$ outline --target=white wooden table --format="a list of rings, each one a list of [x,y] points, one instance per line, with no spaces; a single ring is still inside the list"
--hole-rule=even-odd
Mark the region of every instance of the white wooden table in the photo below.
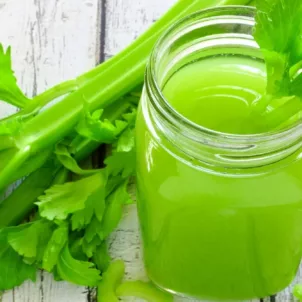
[[[13,65],[20,83],[24,91],[30,96],[43,91],[48,87],[65,80],[70,79],[90,69],[98,63],[115,54],[131,42],[175,2],[177,0],[0,0],[0,42],[6,46],[12,45]],[[62,282],[54,282],[49,274],[42,273],[37,276],[37,283],[27,282],[22,286],[4,294],[1,302],[90,302],[95,301],[93,291]],[[133,279],[144,278],[144,270],[141,259],[140,241],[135,206],[131,206],[126,209],[124,220],[110,240],[110,247],[113,257],[125,259],[127,270],[127,278]],[[264,299],[263,302],[289,302],[296,301],[291,295],[291,288],[274,297]],[[0,118],[16,110],[0,102]],[[138,301],[131,298],[123,301]],[[302,282],[302,272],[300,279]]]

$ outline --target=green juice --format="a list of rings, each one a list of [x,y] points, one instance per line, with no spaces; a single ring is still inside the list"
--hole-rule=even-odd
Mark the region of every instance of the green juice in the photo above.
[[[234,301],[266,296],[274,294],[288,285],[294,277],[300,262],[302,245],[302,161],[297,154],[293,154],[291,160],[283,160],[268,167],[247,170],[243,173],[221,173],[213,167],[207,170],[187,164],[173,155],[173,150],[168,151],[150,133],[141,109],[137,121],[137,162],[138,204],[143,240],[146,269],[151,280],[160,287],[174,293],[202,299],[225,300]],[[251,134],[265,132],[269,130],[259,117],[252,112],[253,105],[265,91],[266,84],[265,67],[261,62],[247,58],[230,56],[213,58],[195,62],[182,68],[170,78],[163,89],[163,93],[171,106],[188,119],[207,128],[222,132],[236,134]]]

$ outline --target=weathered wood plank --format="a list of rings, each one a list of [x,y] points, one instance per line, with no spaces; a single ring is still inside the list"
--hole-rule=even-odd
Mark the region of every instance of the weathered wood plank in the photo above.
[[[135,0],[137,1],[129,0],[106,0],[106,21],[105,48],[104,52],[107,58],[108,57],[112,56],[127,46],[142,33],[171,6],[177,1],[175,0]]]
[[[23,284],[24,285],[19,288],[14,290],[7,293],[3,296],[3,302],[14,302],[18,301],[27,302],[39,302],[43,301],[43,285],[41,277],[40,279],[40,274],[37,274],[37,281],[35,285],[34,286],[32,282],[27,282]]]
[[[2,26],[0,30],[0,41],[7,45],[12,45],[13,60],[16,74],[24,91],[30,96],[40,92],[57,83],[74,77],[91,68],[99,61],[100,45],[99,21],[100,15],[100,0],[62,0],[58,1],[40,0],[0,0],[0,18]],[[27,282],[21,287],[7,293],[3,297],[3,302],[23,302],[27,301],[34,302],[82,302],[87,301],[86,289],[65,283],[55,283],[48,274],[43,273],[37,277],[37,283]],[[0,103],[0,118],[15,111],[17,109]]]

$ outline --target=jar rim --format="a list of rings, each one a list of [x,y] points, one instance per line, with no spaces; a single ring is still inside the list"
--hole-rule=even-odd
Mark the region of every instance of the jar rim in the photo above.
[[[173,124],[181,120],[182,127],[194,134],[193,137],[203,136],[215,140],[220,139],[226,143],[244,143],[255,144],[281,139],[299,133],[301,138],[302,128],[302,120],[300,119],[289,126],[278,130],[272,130],[267,132],[252,134],[233,134],[217,131],[195,123],[184,116],[172,107],[164,95],[158,81],[156,74],[156,65],[159,54],[165,44],[177,30],[181,29],[189,20],[196,19],[201,20],[211,13],[218,21],[219,15],[216,18],[214,13],[233,12],[239,13],[235,16],[243,16],[247,21],[255,23],[255,17],[256,8],[249,6],[227,5],[229,6],[220,6],[199,11],[183,18],[170,27],[160,38],[155,45],[152,52],[147,66],[146,79],[152,86],[152,92],[155,97],[151,97],[150,101],[153,107],[161,115],[165,114],[165,119],[167,119]],[[147,92],[150,87],[146,84]],[[227,16],[226,14],[219,16]]]

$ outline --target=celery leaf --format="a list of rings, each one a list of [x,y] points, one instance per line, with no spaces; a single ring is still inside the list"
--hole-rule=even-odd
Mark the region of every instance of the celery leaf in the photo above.
[[[267,93],[276,96],[285,96],[289,95],[291,79],[290,76],[290,68],[302,60],[302,24],[301,20],[302,4],[301,0],[258,0],[257,5],[256,24],[254,33],[254,37],[263,52],[267,67],[268,81],[268,86]]]
[[[75,159],[73,158],[66,145],[62,143],[60,143],[56,145],[55,149],[55,153],[57,157],[57,158],[64,167],[70,171],[76,174],[81,175],[89,175],[100,172],[100,170],[95,169],[89,170],[85,170],[80,167]]]
[[[293,80],[290,88],[291,90],[291,94],[293,95],[300,96],[298,97],[302,98],[302,71],[298,76],[293,79],[295,80]]]
[[[93,257],[93,261],[96,265],[98,269],[102,271],[106,271],[108,268],[110,264],[111,258],[109,255],[108,247],[107,246],[106,242],[103,242],[102,244],[97,247],[94,253]]]
[[[11,230],[8,235],[8,242],[13,249],[21,256],[24,257],[24,261],[30,264],[34,263],[38,263],[42,260],[45,249],[52,234],[53,230],[53,223],[43,220],[39,220],[32,223],[29,223],[25,225],[21,225],[21,230],[20,227],[16,227]]]
[[[102,227],[103,239],[106,239],[110,234],[118,225],[122,217],[124,205],[128,203],[131,199],[127,191],[127,188],[128,182],[126,181],[118,187],[108,198],[107,205],[102,224]]]
[[[85,239],[87,243],[89,243],[93,241],[95,237],[98,237],[102,239],[103,229],[102,221],[100,221],[94,216],[91,221],[89,225],[86,227],[85,232],[84,239]]]
[[[72,223],[72,229],[75,230],[80,230],[84,228],[90,224],[92,220],[93,217],[95,216],[98,221],[102,221],[105,208],[105,186],[106,180],[104,177],[104,184],[97,189],[87,200],[85,204],[85,208],[76,212],[72,215],[71,221]]]
[[[73,258],[70,252],[68,245],[66,245],[63,250],[58,259],[57,268],[58,275],[64,280],[78,285],[89,286],[93,287],[97,285],[101,281],[100,271],[96,269],[93,263],[79,260]]]
[[[114,151],[112,155],[108,157],[105,161],[105,163],[109,172],[110,173],[114,176],[116,176],[121,173],[122,177],[126,178],[135,174],[135,165],[136,161],[135,152],[136,151],[132,150],[128,152],[120,152]]]
[[[133,150],[135,146],[135,142],[134,129],[128,128],[119,136],[117,143],[117,147],[116,151],[119,152],[129,152]]]
[[[82,243],[82,247],[83,251],[88,258],[92,258],[98,246],[100,246],[102,244],[102,240],[97,236],[95,236],[92,241],[88,242],[84,239]]]
[[[53,233],[49,241],[44,253],[42,265],[42,268],[49,272],[51,272],[55,266],[58,260],[60,254],[62,250],[65,246],[68,240],[68,225],[65,223],[61,225],[57,227],[57,228]]]
[[[41,216],[47,218],[48,220],[52,220],[56,219],[61,220],[65,220],[69,215],[81,210],[85,209],[85,204],[89,197],[99,189],[103,187],[105,182],[103,173],[98,173],[86,178],[84,178],[75,182],[66,183],[62,185],[56,185],[47,190],[43,196],[39,197],[39,201],[37,204],[39,207],[39,212]]]
[[[101,143],[113,143],[120,133],[127,127],[127,123],[124,121],[116,120],[114,124],[107,119],[101,121],[101,117],[103,113],[103,110],[96,110],[93,114],[87,113],[84,119],[80,121],[76,128],[77,132],[82,136]]]
[[[2,45],[0,43],[0,100],[4,101],[13,105],[21,108],[25,107],[29,100],[23,93],[17,84],[16,78],[12,69],[11,54],[11,49],[10,47],[5,51]]]
[[[22,257],[9,245],[8,240],[8,233],[14,228],[8,228],[0,230],[0,266],[1,270],[0,277],[0,291],[5,290],[11,289],[22,284],[24,281],[29,280],[35,281],[36,277],[36,267],[32,265],[29,265],[24,262]]]

